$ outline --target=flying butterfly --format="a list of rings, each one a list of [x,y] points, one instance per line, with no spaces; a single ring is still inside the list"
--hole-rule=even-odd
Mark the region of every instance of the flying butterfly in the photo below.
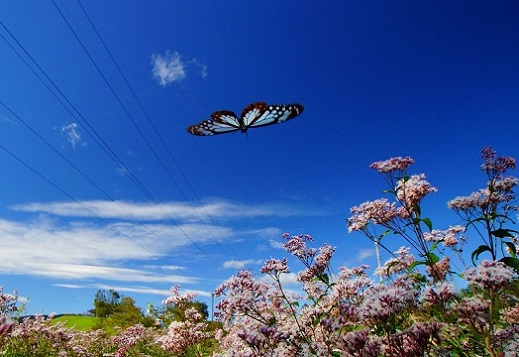
[[[268,105],[263,102],[257,102],[249,105],[243,110],[239,119],[234,112],[226,110],[218,111],[211,114],[211,118],[194,125],[187,127],[187,131],[193,135],[204,136],[209,136],[231,132],[239,130],[245,134],[249,128],[271,125],[284,122],[297,116],[303,111],[304,107],[300,104],[280,105]]]

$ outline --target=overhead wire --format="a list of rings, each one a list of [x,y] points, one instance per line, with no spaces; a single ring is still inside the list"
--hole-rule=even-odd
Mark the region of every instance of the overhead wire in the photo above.
[[[2,21],[0,21],[0,26],[8,33],[11,38],[25,54],[53,87],[54,91],[50,87],[43,79],[30,65],[3,35],[0,32],[0,37],[7,43],[31,70],[36,76],[73,117],[77,120],[92,138],[101,148],[123,171],[139,189],[151,200],[162,209],[172,222],[187,239],[218,269],[218,264],[194,241],[176,221],[175,219],[168,214],[160,204],[140,181],[111,148],[84,116],[80,112],[77,108],[68,98],[26,49],[18,40]],[[56,94],[57,91],[63,100]],[[76,114],[72,113],[71,107]]]
[[[51,180],[30,165],[18,156],[4,146],[5,145],[0,144],[0,148],[9,155],[24,166],[64,195],[78,204],[87,211],[94,216],[116,231],[120,234],[125,238],[137,245],[141,248],[147,252],[153,257],[161,261],[167,265],[171,264],[159,256],[151,251],[143,245],[136,241],[120,230],[111,223],[104,218],[100,216],[92,210],[87,206],[60,187]]]
[[[178,190],[183,198],[197,216],[200,222],[204,225],[206,229],[220,249],[226,254],[225,250],[219,241],[209,229],[180,186],[174,178],[172,174],[140,127],[110,83],[87,49],[85,45],[71,25],[55,1],[51,0],[58,11],[80,45],[118,102],[122,107],[131,122],[169,178]],[[154,133],[172,161],[184,180],[199,203],[202,210],[205,210],[204,206],[196,192],[185,174],[169,149],[162,136],[146,110],[142,104],[120,67],[83,6],[79,0],[77,0],[80,7],[87,20],[94,31],[124,82],[141,110],[144,114]],[[219,229],[212,216],[205,212],[206,215],[217,230]],[[231,251],[237,257],[237,252]]]
[[[147,120],[162,146],[166,152],[197,201],[207,217],[208,217],[214,227],[222,234],[218,226],[211,215],[205,209],[203,204],[200,198],[196,192],[190,181],[177,161],[150,116],[137,95],[133,89],[112,53],[91,19],[89,15],[83,6],[80,0],[76,0],[79,6],[103,47],[132,95]],[[196,213],[200,221],[204,222],[192,206],[190,202],[165,165],[163,166],[168,175],[175,185],[184,199]],[[220,245],[218,240],[210,231],[206,226],[208,231],[213,237],[216,242]],[[231,252],[239,259],[238,254],[230,247]]]
[[[58,11],[93,64],[127,115],[135,128],[140,135],[171,181],[179,191],[183,198],[193,211],[222,251],[227,254],[218,240],[210,230],[198,212],[193,206],[171,173],[154,148],[149,140],[139,126],[107,79],[105,74],[101,70],[92,57],[79,37],[54,0],[52,0]],[[159,138],[166,150],[170,155],[179,170],[181,168],[173,157],[162,137],[149,117],[149,116],[124,75],[99,33],[95,28],[84,8],[79,3],[83,11],[97,35],[113,62],[133,96],[146,116],[155,133]],[[190,187],[190,184],[184,174],[184,178]],[[215,227],[219,227],[214,222]],[[203,206],[200,201],[202,210]]]
[[[120,208],[131,218],[148,232],[160,240],[172,250],[176,254],[181,256],[183,255],[166,241],[160,237],[143,222],[136,217],[123,206],[120,201],[114,198],[94,181],[83,171],[60,152],[40,134],[26,121],[16,113],[4,102],[0,99],[0,104],[14,117],[20,122],[57,155],[71,167],[111,201],[115,203]],[[86,206],[81,201],[74,199],[75,202],[81,202],[82,207]],[[195,264],[199,268],[203,270],[201,267]],[[11,157],[15,155],[11,153]],[[92,212],[90,208],[88,212]],[[39,174],[40,177],[44,175]],[[28,164],[24,165],[28,167]],[[57,186],[54,183],[53,186]],[[22,161],[21,159],[17,161]]]

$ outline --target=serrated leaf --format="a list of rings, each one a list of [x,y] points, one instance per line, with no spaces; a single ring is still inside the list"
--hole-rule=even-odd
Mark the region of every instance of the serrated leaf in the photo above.
[[[472,252],[471,259],[474,265],[476,265],[475,262],[476,259],[478,259],[479,255],[484,252],[487,251],[491,251],[489,247],[485,245],[480,245],[477,249]]]

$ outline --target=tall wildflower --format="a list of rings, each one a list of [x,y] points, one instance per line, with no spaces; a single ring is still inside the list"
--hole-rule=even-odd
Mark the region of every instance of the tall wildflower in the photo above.
[[[201,345],[211,336],[207,331],[208,325],[204,320],[201,314],[191,305],[197,294],[190,292],[180,293],[180,286],[176,285],[170,289],[170,296],[161,303],[166,306],[176,307],[178,312],[179,310],[182,316],[177,317],[181,320],[171,322],[167,328],[166,334],[156,340],[162,347],[166,351],[176,354],[202,356],[204,352]]]
[[[425,174],[408,175],[407,170],[415,161],[409,157],[395,157],[387,160],[372,163],[370,167],[378,171],[389,186],[389,190],[385,191],[395,197],[395,202],[390,202],[385,198],[365,202],[360,205],[351,208],[352,215],[347,219],[347,223],[349,232],[360,231],[373,241],[378,253],[379,245],[387,250],[381,242],[383,237],[391,232],[403,238],[409,245],[415,249],[424,260],[422,261],[431,269],[436,269],[434,265],[438,259],[433,253],[434,246],[427,241],[423,226],[432,231],[431,219],[422,217],[421,203],[428,194],[438,192],[436,188],[427,181]],[[377,235],[374,230],[370,230],[370,226],[378,226],[386,229],[384,233]],[[439,279],[443,274],[436,274]]]
[[[481,151],[484,162],[481,166],[481,170],[487,175],[487,182],[485,187],[466,196],[458,196],[448,202],[448,207],[452,209],[470,226],[476,227],[475,231],[485,243],[473,252],[472,259],[478,258],[481,253],[488,252],[493,260],[498,259],[501,250],[500,246],[504,246],[510,255],[503,261],[519,271],[519,261],[515,256],[517,251],[516,240],[517,230],[508,229],[506,225],[515,223],[512,215],[518,208],[510,203],[515,199],[514,189],[519,182],[517,178],[510,176],[505,176],[508,170],[515,169],[516,165],[515,159],[511,157],[497,156],[495,151],[490,146]]]

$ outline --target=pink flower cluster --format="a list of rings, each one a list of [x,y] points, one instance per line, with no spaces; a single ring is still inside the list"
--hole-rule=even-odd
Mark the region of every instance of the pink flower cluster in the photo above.
[[[409,166],[413,164],[414,160],[410,157],[395,157],[387,160],[375,162],[370,165],[370,168],[375,169],[381,173],[401,172],[405,172]]]
[[[182,322],[173,321],[168,327],[167,334],[161,337],[157,340],[162,346],[164,350],[177,354],[186,354],[190,348],[211,337],[207,331],[207,322],[202,321],[202,317],[198,311],[193,308],[186,309],[185,320]]]
[[[446,247],[452,247],[457,246],[460,242],[464,242],[467,238],[459,236],[466,231],[465,227],[459,225],[455,225],[457,226],[450,227],[446,230],[433,230],[430,232],[424,232],[424,240],[431,242],[440,242]]]
[[[376,199],[378,200],[364,202],[359,206],[355,206],[350,209],[352,216],[347,221],[349,232],[365,230],[369,224],[377,224],[385,226],[391,226],[395,220],[408,218],[409,214],[405,208],[401,207],[397,208],[395,203],[389,203],[387,199]]]
[[[18,295],[16,290],[13,294],[7,294],[3,292],[3,288],[4,287],[0,286],[0,317],[3,316],[10,316],[17,311],[17,309],[16,305],[18,300]]]
[[[116,353],[116,357],[125,357],[128,350],[135,346],[140,339],[144,332],[144,328],[141,324],[137,324],[139,325],[132,326],[125,330],[122,334],[117,336],[113,339],[114,343],[119,347]]]
[[[504,287],[508,286],[514,282],[514,275],[512,270],[501,262],[484,260],[480,262],[479,266],[476,268],[469,268],[464,273],[465,278],[470,285],[489,291],[497,291]]]
[[[396,196],[399,202],[405,207],[409,210],[419,205],[423,198],[430,193],[437,192],[437,188],[433,187],[425,178],[425,174],[411,175],[408,179],[399,179],[396,189]]]
[[[179,285],[171,288],[171,296],[163,301],[164,306],[180,308],[182,318],[164,327],[146,328],[141,325],[132,326],[110,337],[100,330],[85,333],[65,328],[62,323],[54,324],[41,316],[19,322],[9,317],[16,312],[17,294],[4,294],[0,287],[0,355],[15,356],[49,356],[56,357],[166,355],[198,356],[207,355],[202,347],[215,342],[210,349],[214,356],[343,356],[347,357],[458,356],[516,356],[519,346],[519,303],[517,268],[516,230],[507,228],[513,221],[510,215],[513,210],[508,205],[515,196],[513,190],[518,183],[516,178],[503,176],[507,170],[515,168],[515,159],[498,156],[490,147],[482,151],[484,162],[482,169],[489,175],[487,187],[467,197],[459,197],[449,202],[449,207],[464,215],[465,226],[457,225],[444,230],[433,229],[431,220],[422,216],[423,197],[437,190],[421,175],[407,175],[406,171],[414,161],[409,157],[399,157],[374,163],[370,166],[379,171],[391,186],[389,192],[395,196],[396,202],[381,199],[364,203],[351,209],[352,216],[348,220],[348,230],[362,232],[392,255],[374,272],[382,279],[378,284],[368,274],[368,266],[332,268],[332,258],[337,248],[325,243],[317,248],[310,247],[313,238],[306,234],[295,235],[283,234],[284,249],[304,267],[296,273],[298,278],[288,290],[283,276],[291,271],[288,258],[266,260],[260,271],[265,277],[257,278],[249,271],[240,271],[216,288],[218,329],[212,335],[209,324],[193,306],[195,293],[181,293]],[[453,252],[464,267],[461,247],[473,226],[476,234],[489,236],[470,257],[476,261],[482,253],[491,252],[492,260],[482,260],[476,267],[465,269],[461,275],[451,270],[460,269],[454,260]],[[391,232],[394,239],[404,239],[409,245],[392,252],[382,245],[381,239]],[[368,225],[380,225],[386,229],[382,235],[373,237]],[[465,280],[467,287],[461,290],[454,289],[460,278]]]

